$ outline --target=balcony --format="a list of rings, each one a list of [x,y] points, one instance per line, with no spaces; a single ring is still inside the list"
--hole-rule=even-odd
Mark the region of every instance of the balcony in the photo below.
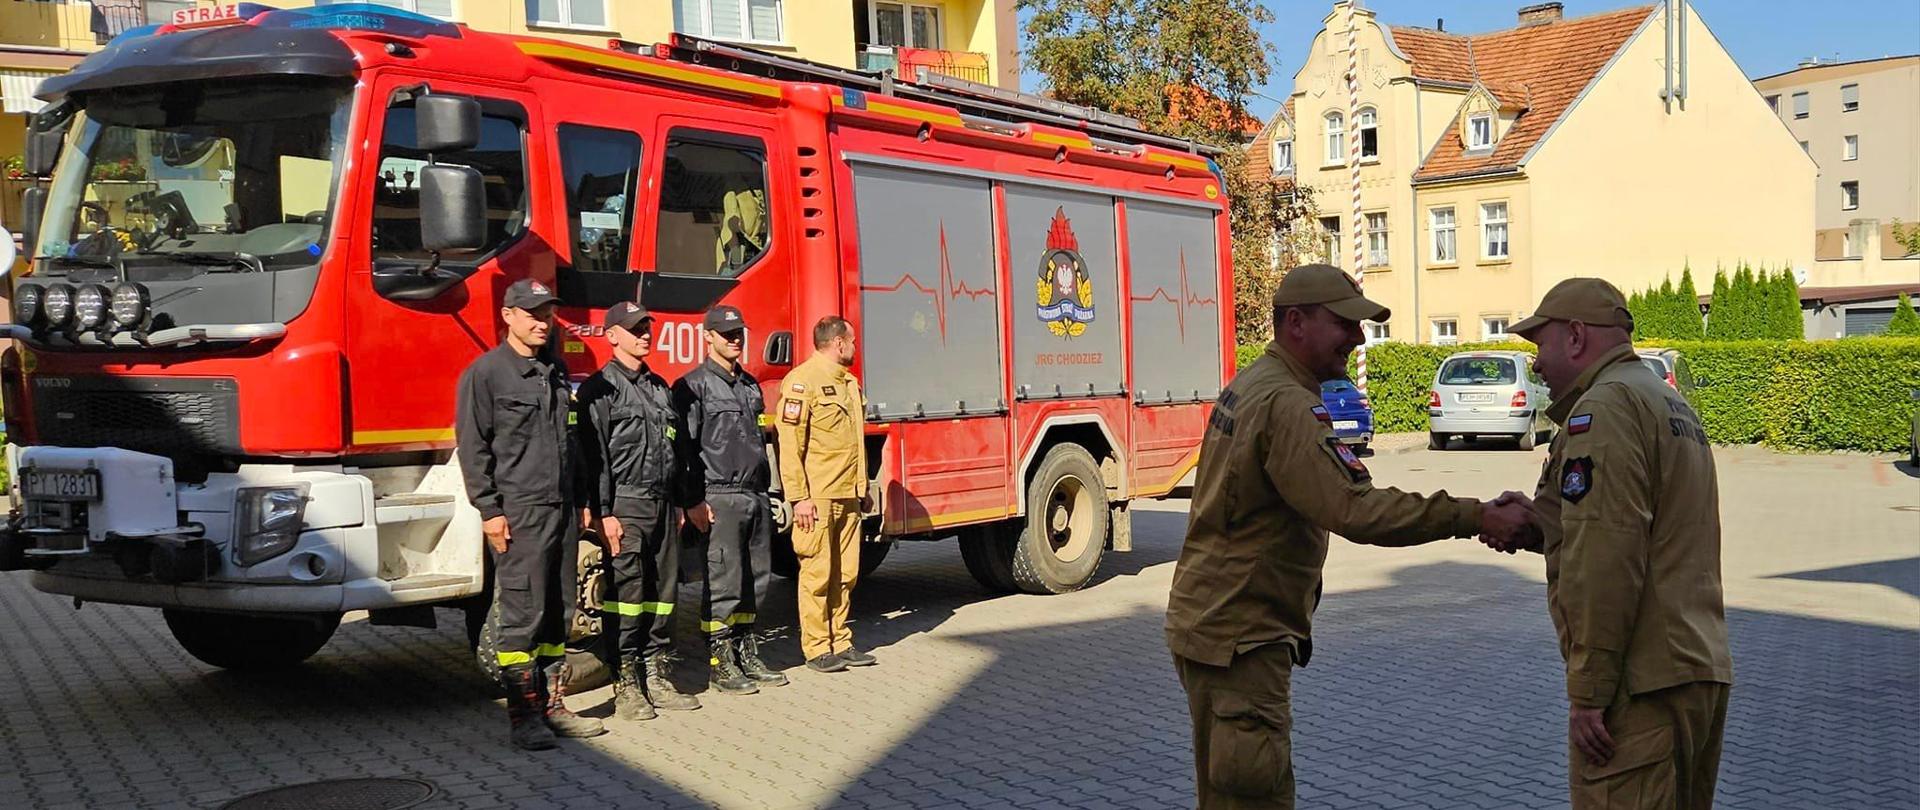
[[[930,72],[982,84],[994,84],[988,56],[984,53],[916,48],[862,45],[857,54],[859,69],[870,71],[893,71],[896,76],[910,80],[918,77],[918,68],[927,68]]]

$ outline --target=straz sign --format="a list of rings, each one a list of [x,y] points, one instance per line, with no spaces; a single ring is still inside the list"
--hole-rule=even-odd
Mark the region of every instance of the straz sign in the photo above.
[[[185,8],[174,11],[172,18],[172,25],[177,28],[193,28],[232,24],[243,22],[237,4],[227,4],[210,7]]]

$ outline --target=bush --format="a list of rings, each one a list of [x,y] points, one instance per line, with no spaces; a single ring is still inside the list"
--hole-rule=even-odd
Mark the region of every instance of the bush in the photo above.
[[[1886,329],[1884,334],[1889,336],[1920,337],[1920,314],[1917,314],[1910,299],[1905,293],[1898,295],[1896,310]]]
[[[1657,342],[1679,350],[1689,365],[1696,383],[1691,398],[1710,440],[1722,444],[1761,443],[1784,450],[1897,452],[1907,447],[1912,415],[1920,405],[1909,398],[1909,390],[1920,389],[1920,338],[1876,337],[1831,341]],[[1369,348],[1369,392],[1377,433],[1427,431],[1426,397],[1441,361],[1455,352],[1478,350],[1536,350],[1530,342],[1516,341],[1450,346],[1385,343]],[[1264,345],[1239,347],[1239,367],[1243,369],[1264,351]]]

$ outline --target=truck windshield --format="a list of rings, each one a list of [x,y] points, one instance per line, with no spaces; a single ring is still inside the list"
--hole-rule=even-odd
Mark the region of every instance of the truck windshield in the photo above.
[[[208,84],[176,84],[89,93],[74,123],[49,194],[44,230],[34,251],[56,275],[68,267],[119,264],[132,268],[189,263],[215,271],[267,270],[314,263],[329,231],[333,193],[344,151],[352,85],[349,81],[279,78]]]

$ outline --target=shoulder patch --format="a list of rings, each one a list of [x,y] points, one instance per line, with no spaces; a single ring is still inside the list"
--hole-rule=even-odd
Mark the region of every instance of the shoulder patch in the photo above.
[[[821,388],[821,393],[825,396],[836,396],[836,388],[831,385],[823,385]]]
[[[1567,432],[1572,435],[1576,435],[1584,433],[1590,429],[1593,419],[1592,414],[1579,414],[1571,417],[1567,423]]]
[[[1563,468],[1560,485],[1561,494],[1564,500],[1570,503],[1577,503],[1591,491],[1594,481],[1595,465],[1591,457],[1581,457],[1567,461]]]
[[[1331,422],[1330,415],[1323,405],[1313,405],[1311,411],[1317,420],[1323,422]]]
[[[805,393],[806,387],[803,383],[795,382],[790,384],[790,390],[796,393]]]
[[[794,399],[788,398],[783,400],[781,415],[782,421],[788,424],[799,424],[803,411],[803,405],[801,401]]]
[[[1358,483],[1370,480],[1370,472],[1358,457],[1352,448],[1334,437],[1328,436],[1326,441],[1336,458],[1342,465],[1351,481]]]

